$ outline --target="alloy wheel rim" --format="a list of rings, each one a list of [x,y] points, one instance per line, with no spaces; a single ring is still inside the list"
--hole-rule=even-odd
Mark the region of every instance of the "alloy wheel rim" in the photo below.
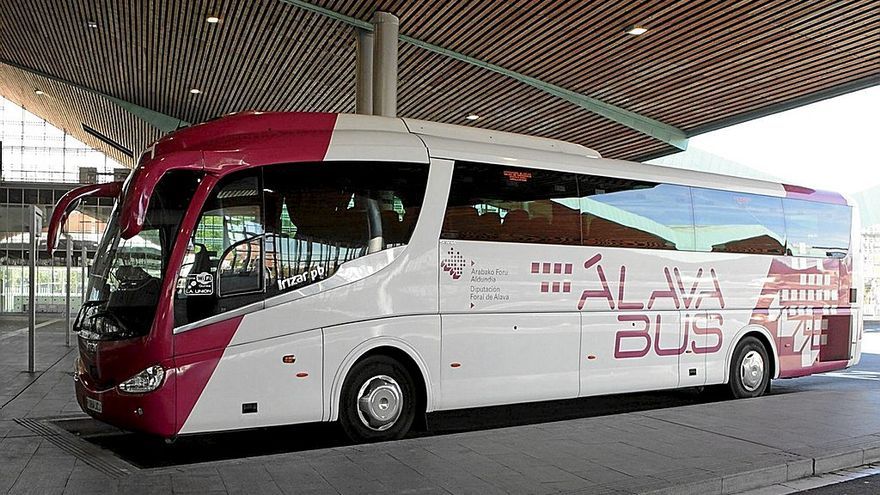
[[[400,416],[403,404],[403,395],[399,384],[392,378],[386,375],[378,375],[369,379],[360,387],[357,397],[357,411],[362,424],[373,431],[384,431],[392,427]]]
[[[751,393],[757,390],[763,381],[764,377],[764,360],[760,353],[754,350],[750,350],[744,357],[741,363],[740,372],[741,381],[744,388]]]

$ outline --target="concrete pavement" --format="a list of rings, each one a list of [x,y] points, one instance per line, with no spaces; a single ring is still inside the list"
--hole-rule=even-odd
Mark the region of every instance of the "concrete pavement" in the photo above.
[[[44,326],[40,375],[21,375],[27,361],[20,335],[0,340],[0,388],[4,397],[0,411],[0,493],[162,493],[175,492],[262,493],[652,493],[732,493],[880,461],[880,378],[847,376],[817,377],[774,382],[774,395],[757,399],[734,401],[685,400],[692,405],[676,405],[680,392],[664,393],[673,401],[653,409],[595,416],[592,410],[610,401],[632,401],[634,396],[570,401],[558,406],[569,419],[572,411],[582,407],[583,417],[558,421],[551,411],[537,423],[491,429],[468,429],[460,433],[431,434],[394,442],[366,445],[347,445],[332,426],[317,425],[181,439],[173,445],[108,428],[83,416],[73,400],[70,371],[74,355],[63,346],[63,322]],[[529,406],[471,411],[464,415],[513,414]],[[850,373],[880,371],[880,356],[866,355],[864,367]],[[21,326],[5,318],[0,321],[0,339]],[[880,333],[871,333],[872,345]]]

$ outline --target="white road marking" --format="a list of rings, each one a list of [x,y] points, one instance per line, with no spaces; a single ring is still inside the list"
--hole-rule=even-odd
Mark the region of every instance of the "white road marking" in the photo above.
[[[880,372],[853,370],[848,371],[838,372],[829,372],[818,375],[820,376],[824,376],[840,378],[844,378],[862,380],[880,381]]]
[[[0,336],[0,341],[5,340],[24,333],[28,332],[28,327],[23,327]],[[55,319],[49,320],[35,325],[35,329],[44,327],[53,324],[57,322],[62,321],[62,318]]]

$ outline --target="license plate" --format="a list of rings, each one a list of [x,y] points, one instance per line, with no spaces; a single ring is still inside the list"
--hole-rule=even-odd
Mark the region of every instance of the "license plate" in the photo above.
[[[89,410],[99,413],[102,413],[102,405],[101,401],[88,397],[86,399],[86,405]]]

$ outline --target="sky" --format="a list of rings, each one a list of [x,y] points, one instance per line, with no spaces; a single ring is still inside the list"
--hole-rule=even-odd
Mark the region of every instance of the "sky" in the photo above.
[[[876,86],[704,134],[692,137],[689,146],[768,173],[793,184],[851,194],[880,184],[880,86]]]

